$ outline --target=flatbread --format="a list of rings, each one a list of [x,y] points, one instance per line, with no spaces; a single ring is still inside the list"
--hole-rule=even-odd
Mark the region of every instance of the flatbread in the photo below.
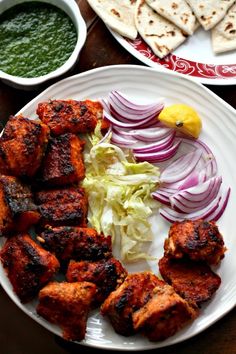
[[[223,20],[212,29],[212,43],[213,51],[216,53],[220,53],[236,49],[236,4],[234,4],[229,10],[227,14]]]
[[[164,17],[184,31],[186,34],[192,35],[195,28],[196,18],[192,11],[192,10],[185,0],[146,0],[147,4],[160,15]]]
[[[208,30],[212,28],[219,22],[223,19],[227,11],[230,7],[235,1],[236,0],[186,0],[192,9],[195,15],[202,26],[205,30]]]
[[[152,10],[152,8],[148,6],[145,0],[137,0],[136,4],[135,15],[135,23],[138,31],[140,35],[143,39],[151,48],[156,55],[160,58],[164,57],[176,48],[186,40],[186,37],[180,29],[169,21]]]
[[[103,21],[105,24],[118,33],[123,36],[129,38],[133,40],[137,37],[137,31],[134,20],[134,15],[136,0],[87,0],[89,4],[96,13]]]

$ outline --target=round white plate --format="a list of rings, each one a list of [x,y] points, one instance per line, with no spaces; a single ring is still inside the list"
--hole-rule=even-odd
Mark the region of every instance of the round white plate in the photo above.
[[[177,72],[185,76],[189,76],[198,82],[210,85],[232,85],[236,84],[236,50],[216,55],[213,53],[211,45],[211,31],[205,31],[201,28],[198,28],[195,33],[191,36],[171,54],[163,59],[159,59],[148,46],[139,35],[135,40],[130,40],[125,38],[108,28],[111,33],[114,37],[127,51],[143,63],[151,67]]]
[[[224,183],[232,188],[230,199],[226,210],[218,223],[220,230],[223,234],[228,251],[220,266],[215,270],[222,277],[222,285],[210,302],[202,308],[199,316],[194,322],[165,341],[159,342],[151,342],[140,335],[125,337],[116,334],[107,320],[101,317],[98,310],[91,314],[88,321],[86,337],[82,344],[98,348],[126,350],[142,350],[162,347],[183,341],[202,331],[219,319],[236,305],[236,259],[235,254],[236,248],[235,225],[236,195],[236,169],[235,164],[236,138],[236,115],[234,109],[200,84],[172,72],[160,72],[154,69],[140,66],[121,65],[98,68],[66,79],[57,83],[50,87],[34,99],[21,110],[22,115],[32,118],[36,116],[35,111],[39,102],[50,99],[83,99],[88,98],[95,99],[107,96],[108,92],[115,89],[144,102],[152,101],[161,96],[166,98],[166,104],[181,102],[191,105],[199,112],[203,122],[203,131],[200,138],[208,144],[215,154],[219,167],[219,173],[222,174]],[[0,283],[11,298],[23,311],[36,321],[57,335],[61,335],[61,330],[38,316],[35,309],[36,301],[23,306],[14,293],[2,267],[0,267]],[[159,259],[163,254],[163,242],[168,233],[169,224],[156,215],[154,219],[157,231],[149,252]],[[127,268],[130,272],[151,269],[158,275],[157,262],[139,262]],[[2,245],[4,240],[0,239]]]

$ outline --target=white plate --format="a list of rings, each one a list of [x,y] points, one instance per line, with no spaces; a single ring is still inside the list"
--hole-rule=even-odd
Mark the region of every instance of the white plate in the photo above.
[[[144,42],[140,36],[133,41],[125,38],[108,28],[111,33],[120,44],[135,57],[142,62],[151,67],[177,72],[185,76],[189,76],[198,82],[210,85],[232,85],[236,84],[236,50],[216,55],[213,52],[211,46],[211,31],[205,31],[201,28],[200,28],[172,53],[163,59],[159,59],[152,51],[148,45]]]
[[[219,167],[219,173],[223,175],[223,181],[232,187],[232,191],[227,209],[217,224],[224,236],[226,245],[228,249],[226,256],[216,271],[222,277],[222,285],[210,302],[202,308],[200,315],[194,322],[180,331],[174,336],[162,342],[156,343],[150,342],[140,335],[128,337],[119,336],[115,333],[107,320],[101,317],[97,311],[90,315],[88,322],[86,339],[81,344],[98,348],[128,350],[142,350],[162,347],[183,341],[202,331],[219,319],[236,305],[236,260],[235,253],[236,249],[235,226],[236,194],[236,169],[235,164],[236,138],[236,115],[234,109],[219,98],[209,90],[193,81],[171,72],[166,73],[145,67],[124,65],[99,68],[63,80],[50,87],[25,106],[20,112],[27,117],[35,117],[35,110],[39,102],[50,99],[77,99],[105,97],[110,90],[116,89],[146,102],[154,100],[161,96],[166,98],[166,103],[182,102],[193,106],[199,113],[203,121],[203,131],[201,137],[215,153]],[[57,335],[61,335],[61,330],[56,326],[52,325],[36,314],[35,307],[36,301],[23,306],[14,293],[10,284],[1,266],[0,269],[0,283],[11,298],[23,311],[36,321]],[[167,234],[169,224],[162,220],[157,214],[155,222],[159,230],[156,234],[150,252],[158,258],[163,255],[163,241]],[[156,274],[158,271],[156,262],[148,263],[140,262],[127,269],[131,271],[139,271],[151,268]],[[3,245],[3,238],[0,241]]]

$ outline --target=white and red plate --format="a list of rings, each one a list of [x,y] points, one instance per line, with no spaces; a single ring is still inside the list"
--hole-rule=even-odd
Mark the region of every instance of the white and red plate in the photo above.
[[[150,47],[146,44],[139,35],[134,41],[125,38],[116,33],[109,28],[109,30],[119,43],[136,58],[145,64],[151,67],[159,67],[159,69],[170,70],[191,77],[200,83],[211,85],[232,85],[236,84],[236,50],[216,55],[213,52],[211,44],[211,31],[204,31],[201,27],[196,31],[193,36],[189,37],[184,44],[183,44],[172,53],[163,59],[159,59],[152,51]]]
[[[118,90],[141,103],[151,103],[163,96],[166,105],[180,102],[194,107],[202,118],[203,126],[201,138],[209,147],[213,151],[217,161],[219,175],[222,175],[225,185],[231,187],[231,195],[225,212],[217,223],[224,238],[227,249],[225,258],[215,270],[222,280],[221,286],[211,300],[202,307],[198,318],[173,336],[161,342],[151,342],[141,335],[126,337],[121,336],[115,333],[108,320],[100,315],[99,308],[91,312],[88,319],[86,337],[80,344],[99,349],[113,350],[136,351],[154,349],[171,345],[181,342],[201,332],[221,318],[236,305],[236,256],[235,218],[236,202],[236,167],[235,163],[236,139],[236,113],[234,109],[204,86],[176,73],[169,71],[164,71],[143,66],[118,65],[98,68],[68,78],[58,82],[41,93],[18,112],[27,117],[36,118],[36,109],[39,102],[51,99],[83,99],[87,98],[94,99],[105,98],[111,90]],[[163,255],[163,245],[169,229],[170,224],[157,213],[153,216],[152,224],[155,237],[151,243],[148,252],[157,259],[153,261],[141,261],[131,264],[124,264],[129,272],[137,272],[149,269],[155,273],[159,273],[157,262]],[[27,304],[22,304],[14,292],[1,264],[0,265],[0,284],[19,308],[38,323],[58,336],[62,335],[61,328],[48,322],[38,315],[36,311],[37,299]],[[5,241],[1,236],[0,241],[0,250]],[[117,247],[113,247],[114,255],[119,254]]]

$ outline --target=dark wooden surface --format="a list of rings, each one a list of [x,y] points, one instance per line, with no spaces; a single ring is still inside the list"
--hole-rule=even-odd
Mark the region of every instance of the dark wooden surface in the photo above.
[[[102,350],[96,350],[71,343],[66,343],[49,332],[40,326],[18,309],[0,287],[0,354],[39,354],[92,353],[98,353]],[[77,0],[87,25],[88,31],[88,36],[79,61],[75,68],[66,76],[85,71],[90,69],[107,65],[118,64],[132,64],[143,65],[122,48],[115,40],[100,20],[95,15],[85,0]],[[159,354],[236,354],[236,310],[235,308],[215,324],[202,333],[189,340],[174,346],[156,350]],[[3,127],[10,114],[14,114],[41,91],[53,82],[43,85],[40,90],[28,92],[14,89],[0,82],[0,123]],[[210,86],[208,87],[236,109],[236,86]]]

